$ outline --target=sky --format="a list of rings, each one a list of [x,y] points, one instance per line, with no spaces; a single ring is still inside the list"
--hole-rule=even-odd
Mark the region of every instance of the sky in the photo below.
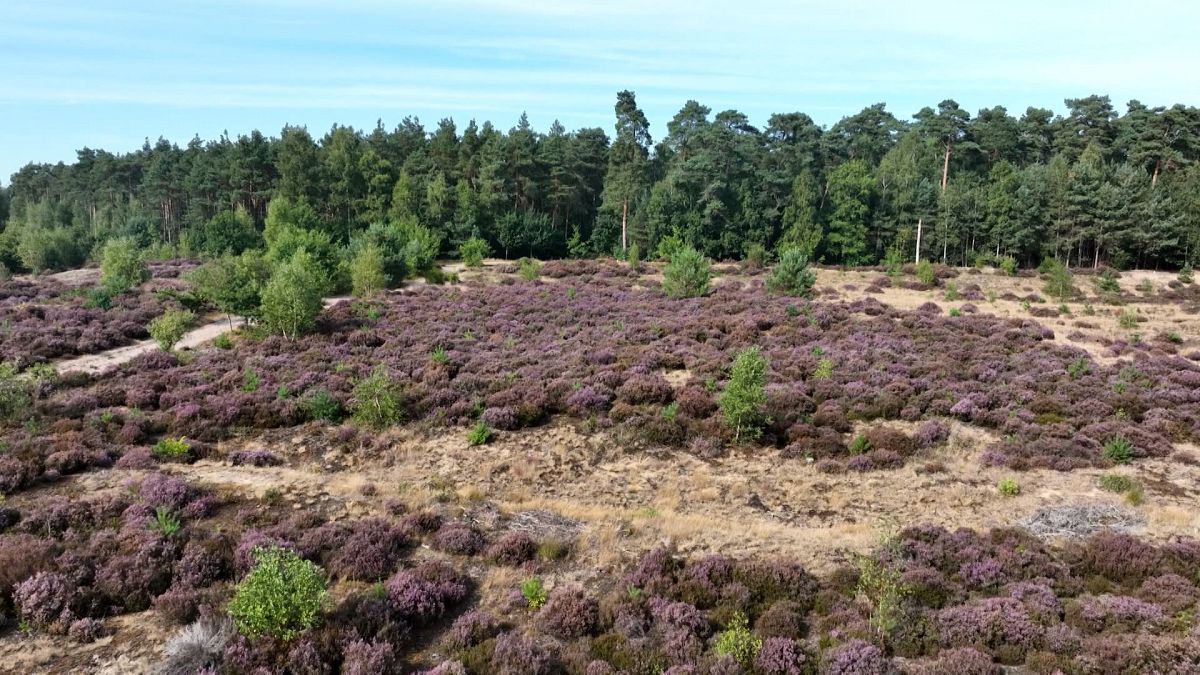
[[[1200,4],[1189,1],[1019,0],[976,2],[971,0],[796,2],[680,0],[437,0],[418,3],[396,0],[0,0],[0,184],[27,162],[71,161],[82,146],[127,153],[161,136],[183,145],[196,134],[205,140],[255,129],[276,137],[284,124],[304,124],[318,137],[336,123],[372,129],[379,119],[390,129],[408,115],[418,116],[429,131],[445,116],[464,126],[472,118],[510,129],[524,111],[541,132],[557,118],[569,129],[600,125],[611,135],[616,91],[633,89],[658,141],[670,117],[690,98],[718,111],[737,108],[763,127],[772,112],[804,111],[825,127],[880,100],[901,119],[950,97],[970,111],[1001,104],[1017,115],[1032,105],[1062,112],[1064,99],[1107,93],[1121,112],[1131,98],[1150,105],[1200,104]]]

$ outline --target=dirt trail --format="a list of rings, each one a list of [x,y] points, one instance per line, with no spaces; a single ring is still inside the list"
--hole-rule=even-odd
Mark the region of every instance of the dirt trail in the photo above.
[[[55,362],[55,368],[60,374],[68,372],[81,372],[94,375],[104,373],[130,361],[139,355],[158,349],[155,340],[147,339],[133,344],[94,354],[87,354]],[[176,349],[194,349],[212,340],[221,334],[234,328],[244,325],[245,321],[241,318],[222,316],[188,332],[176,345]],[[328,308],[348,299],[347,295],[324,299],[324,306]]]

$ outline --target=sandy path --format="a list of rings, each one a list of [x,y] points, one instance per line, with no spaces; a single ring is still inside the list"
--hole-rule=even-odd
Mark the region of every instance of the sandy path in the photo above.
[[[148,339],[133,344],[94,354],[88,354],[56,362],[55,367],[60,374],[68,372],[81,372],[91,374],[100,374],[116,368],[140,355],[158,349],[154,340]],[[194,349],[212,340],[221,334],[246,323],[242,318],[222,316],[188,332],[176,345],[176,349]],[[328,308],[348,299],[348,295],[324,299],[324,307]]]

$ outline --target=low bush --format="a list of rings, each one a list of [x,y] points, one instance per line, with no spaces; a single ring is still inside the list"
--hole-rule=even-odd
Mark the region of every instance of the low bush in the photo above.
[[[707,258],[693,248],[684,247],[674,253],[664,270],[663,289],[668,296],[675,298],[700,297],[708,293],[711,275],[711,266]]]
[[[149,333],[162,351],[171,351],[187,332],[194,322],[195,317],[192,312],[184,310],[169,310],[150,322],[148,329]]]
[[[289,640],[319,624],[327,599],[326,582],[320,569],[312,562],[300,559],[293,551],[276,547],[257,548],[253,554],[255,564],[248,575],[238,585],[228,608],[240,633],[251,638],[266,636]]]

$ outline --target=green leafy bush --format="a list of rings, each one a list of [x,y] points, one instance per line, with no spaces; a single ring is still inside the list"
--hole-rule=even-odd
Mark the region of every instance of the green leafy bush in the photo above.
[[[779,261],[775,266],[770,277],[767,282],[767,287],[770,291],[796,297],[809,297],[816,281],[816,277],[809,267],[808,259],[801,249],[793,247],[783,250],[779,255]]]
[[[531,281],[535,280],[540,276],[541,270],[541,263],[534,259],[522,257],[518,262],[519,276],[526,281]]]
[[[1105,269],[1099,275],[1095,277],[1095,284],[1099,292],[1104,293],[1111,294],[1120,292],[1120,287],[1119,283],[1110,270]]]
[[[121,237],[108,240],[104,245],[101,254],[101,269],[100,286],[112,295],[118,295],[142,283],[150,278],[144,255],[135,239],[128,237]]]
[[[327,276],[307,249],[302,249],[277,267],[261,293],[261,314],[267,330],[293,340],[312,328],[322,307],[322,297],[328,286]]]
[[[952,282],[948,282],[945,286],[945,288],[943,296],[946,301],[954,301],[958,300],[960,296],[957,290],[956,284]]]
[[[1194,279],[1193,268],[1189,265],[1185,265],[1179,272],[1177,277],[1179,282],[1185,284],[1190,284],[1194,283]]]
[[[152,453],[157,457],[166,459],[186,456],[190,451],[191,447],[184,437],[176,438],[165,437],[157,442],[152,449]]]
[[[998,490],[1002,495],[1011,497],[1016,496],[1020,493],[1020,487],[1016,480],[1012,479],[1003,479],[998,482]]]
[[[930,287],[935,284],[936,278],[933,267],[929,260],[925,259],[918,263],[916,269],[916,275],[919,282]]]
[[[1059,261],[1047,258],[1038,269],[1045,272],[1046,278],[1044,289],[1047,294],[1062,301],[1069,299],[1075,292],[1071,274],[1066,265]]]
[[[740,351],[735,358],[731,371],[729,381],[719,399],[719,405],[727,425],[734,429],[736,442],[743,437],[756,438],[760,436],[763,419],[762,409],[766,402],[765,379],[767,360],[756,345]]]
[[[151,321],[147,328],[149,333],[162,351],[171,351],[187,332],[194,322],[195,317],[192,312],[184,310],[168,310],[161,315]]]
[[[1138,323],[1138,314],[1132,310],[1126,310],[1121,313],[1118,318],[1118,324],[1123,329],[1132,329],[1137,327]]]
[[[383,251],[377,246],[372,243],[361,247],[354,256],[350,264],[350,275],[353,294],[358,297],[369,297],[387,288],[389,284],[389,277],[385,269],[385,263]]]
[[[327,599],[326,581],[320,568],[312,562],[299,558],[295,552],[277,547],[256,548],[253,555],[256,564],[247,576],[238,584],[228,609],[240,633],[251,638],[267,636],[285,640],[290,640],[318,625]]]
[[[1004,256],[999,261],[999,268],[1006,276],[1015,276],[1017,272],[1018,267],[1016,259],[1011,256]]]
[[[629,264],[630,268],[636,271],[640,268],[640,250],[637,244],[633,243],[629,247],[626,254],[626,262]]]
[[[1133,458],[1133,446],[1130,441],[1122,437],[1114,437],[1105,441],[1103,445],[1103,455],[1111,461],[1117,464],[1127,464],[1131,462]]]
[[[0,422],[8,422],[27,412],[31,408],[33,383],[27,375],[19,372],[15,364],[0,361]]]
[[[397,423],[402,417],[399,398],[399,386],[389,378],[383,365],[378,365],[370,376],[360,381],[354,388],[354,397],[355,401],[352,413],[353,419],[360,424],[371,428],[380,429]]]
[[[821,358],[818,362],[811,377],[812,380],[821,380],[828,379],[832,376],[833,370],[833,363],[831,359],[827,358]]]
[[[466,266],[472,268],[476,268],[481,266],[484,258],[490,254],[490,247],[486,241],[477,237],[472,237],[463,242],[459,248],[459,255]]]
[[[743,668],[751,668],[755,659],[762,647],[763,641],[749,630],[747,618],[744,613],[740,611],[735,611],[725,630],[718,634],[714,646],[715,654],[732,656]]]
[[[858,455],[864,454],[868,452],[872,449],[869,439],[863,434],[859,432],[852,440],[849,446],[849,450],[851,454]]]
[[[527,606],[531,609],[537,609],[543,606],[546,602],[547,596],[543,583],[540,577],[534,576],[528,578],[521,583],[520,590],[522,595],[526,601]]]
[[[228,332],[223,332],[213,339],[212,345],[219,349],[228,350],[233,348],[233,341]]]
[[[757,271],[763,269],[767,262],[767,254],[763,244],[756,242],[752,242],[746,247],[746,251],[744,259],[744,266],[751,271]]]
[[[664,271],[663,289],[670,297],[697,297],[705,295],[708,291],[711,277],[711,265],[707,258],[693,248],[689,246],[677,250],[672,256]]]
[[[340,403],[327,389],[318,389],[307,398],[306,402],[309,418],[316,421],[323,421],[331,423],[337,423],[342,419],[343,411]]]
[[[157,531],[166,536],[170,536],[181,530],[181,524],[177,516],[165,507],[160,506],[156,509],[154,517],[150,522],[149,526],[152,530]]]
[[[485,422],[480,421],[470,429],[468,433],[467,438],[469,445],[474,446],[483,445],[489,442],[493,435],[492,431]]]
[[[1118,493],[1124,493],[1129,491],[1137,485],[1136,481],[1129,477],[1117,474],[1106,474],[1099,477],[1099,487],[1105,490]]]
[[[1078,379],[1090,373],[1090,365],[1086,357],[1081,356],[1068,364],[1067,369],[1068,375],[1073,379]]]

